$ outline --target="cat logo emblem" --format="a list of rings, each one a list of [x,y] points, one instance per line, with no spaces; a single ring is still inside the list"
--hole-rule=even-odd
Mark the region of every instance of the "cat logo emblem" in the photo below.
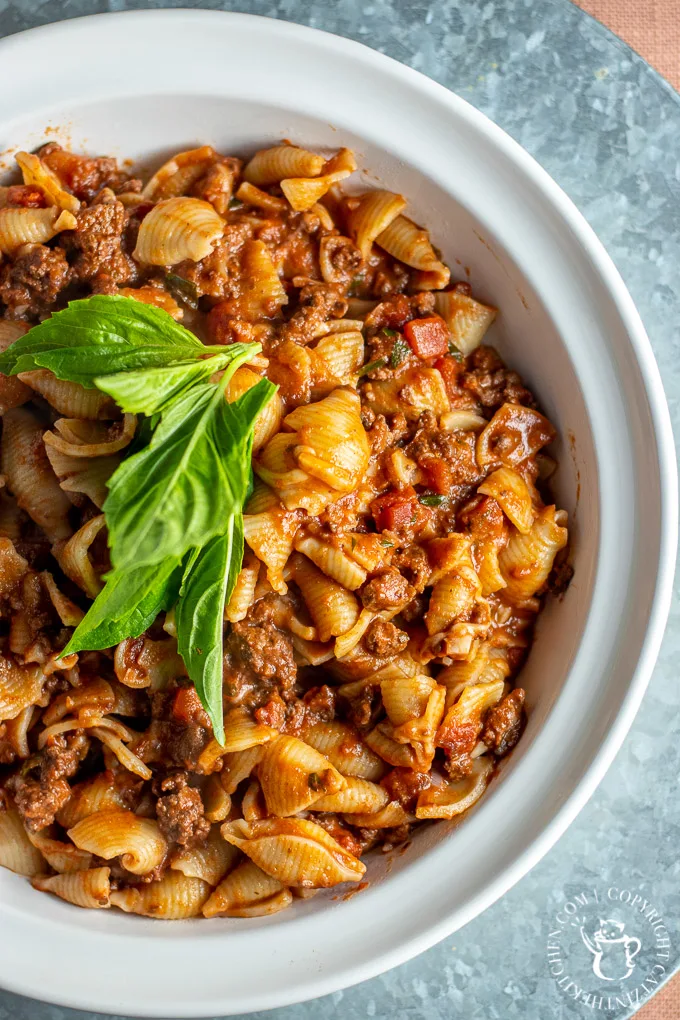
[[[603,981],[623,981],[631,976],[636,966],[635,959],[642,947],[640,939],[625,934],[625,923],[612,919],[600,920],[599,929],[590,937],[582,924],[580,928],[581,939],[586,947],[593,955],[592,967],[594,975]]]

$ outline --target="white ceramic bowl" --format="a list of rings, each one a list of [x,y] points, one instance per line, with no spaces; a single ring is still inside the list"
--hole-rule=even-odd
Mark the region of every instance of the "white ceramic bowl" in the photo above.
[[[447,261],[468,267],[474,292],[502,309],[492,341],[527,380],[561,434],[556,496],[570,510],[574,579],[564,599],[547,606],[521,683],[528,689],[529,724],[521,743],[476,810],[455,830],[443,823],[420,831],[409,851],[390,862],[376,856],[369,865],[370,888],[346,901],[324,894],[268,919],[163,923],[105,911],[82,911],[32,890],[28,882],[5,871],[0,875],[0,985],[28,995],[86,1009],[164,1017],[235,1013],[289,1004],[371,977],[427,948],[486,908],[532,867],[561,834],[594,790],[629,728],[655,661],[668,609],[676,541],[676,476],[672,435],[661,382],[644,329],[621,279],[593,233],[565,195],[519,146],[469,105],[419,74],[353,42],[282,22],[237,15],[191,11],[156,11],[97,16],[46,27],[7,39],[0,44],[0,149],[35,147],[50,126],[77,149],[148,159],[207,141],[228,152],[244,152],[285,137],[310,147],[347,145],[358,151],[367,179],[408,195],[410,215],[430,228]]]

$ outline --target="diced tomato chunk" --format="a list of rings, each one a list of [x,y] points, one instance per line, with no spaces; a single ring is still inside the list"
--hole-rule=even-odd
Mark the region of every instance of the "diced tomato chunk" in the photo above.
[[[398,530],[412,522],[418,506],[417,499],[414,489],[410,488],[402,490],[389,492],[373,500],[371,507],[371,511],[379,531],[390,530]]]
[[[173,702],[172,710],[172,714],[175,719],[184,723],[191,723],[202,710],[201,702],[194,687],[182,687],[178,689]]]
[[[449,341],[449,330],[444,320],[438,314],[426,318],[414,319],[404,325],[404,334],[414,353],[423,360],[441,356],[447,353]]]

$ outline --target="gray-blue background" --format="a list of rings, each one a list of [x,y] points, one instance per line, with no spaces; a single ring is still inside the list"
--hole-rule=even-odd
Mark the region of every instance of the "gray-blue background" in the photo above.
[[[663,376],[677,431],[680,427],[680,146],[680,104],[674,91],[623,44],[565,0],[339,0],[328,2],[245,0],[241,3],[155,3],[90,0],[0,0],[0,35],[78,15],[135,7],[199,6],[244,11],[303,23],[355,38],[385,52],[443,83],[489,115],[533,154],[573,198],[612,254],[645,320]],[[671,968],[680,964],[679,810],[676,793],[680,759],[678,713],[680,694],[677,672],[680,631],[677,596],[659,663],[636,724],[599,791],[548,857],[494,907],[428,953],[380,978],[321,1000],[268,1013],[275,1020],[406,1018],[417,1020],[541,1020],[612,1014],[568,1001],[554,986],[546,964],[546,943],[552,917],[565,897],[584,887],[617,885],[639,890],[665,914],[673,941]],[[94,1020],[95,1015],[41,1005],[0,991],[0,1020]],[[630,1016],[634,1010],[618,1009],[616,1017]]]

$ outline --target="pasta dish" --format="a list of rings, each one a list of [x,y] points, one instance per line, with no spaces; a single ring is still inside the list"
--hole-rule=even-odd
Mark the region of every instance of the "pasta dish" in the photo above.
[[[381,189],[353,190],[354,154],[346,148],[325,156],[285,142],[241,160],[205,146],[176,155],[143,182],[112,159],[79,155],[50,142],[35,153],[17,152],[15,180],[0,189],[0,600],[0,863],[72,904],[171,919],[270,915],[317,891],[364,879],[366,853],[405,846],[415,828],[432,820],[455,820],[476,803],[524,730],[526,692],[516,684],[544,598],[568,584],[566,515],[550,499],[553,428],[520,378],[483,339],[498,311],[452,275],[424,229],[409,218],[406,197]]]

